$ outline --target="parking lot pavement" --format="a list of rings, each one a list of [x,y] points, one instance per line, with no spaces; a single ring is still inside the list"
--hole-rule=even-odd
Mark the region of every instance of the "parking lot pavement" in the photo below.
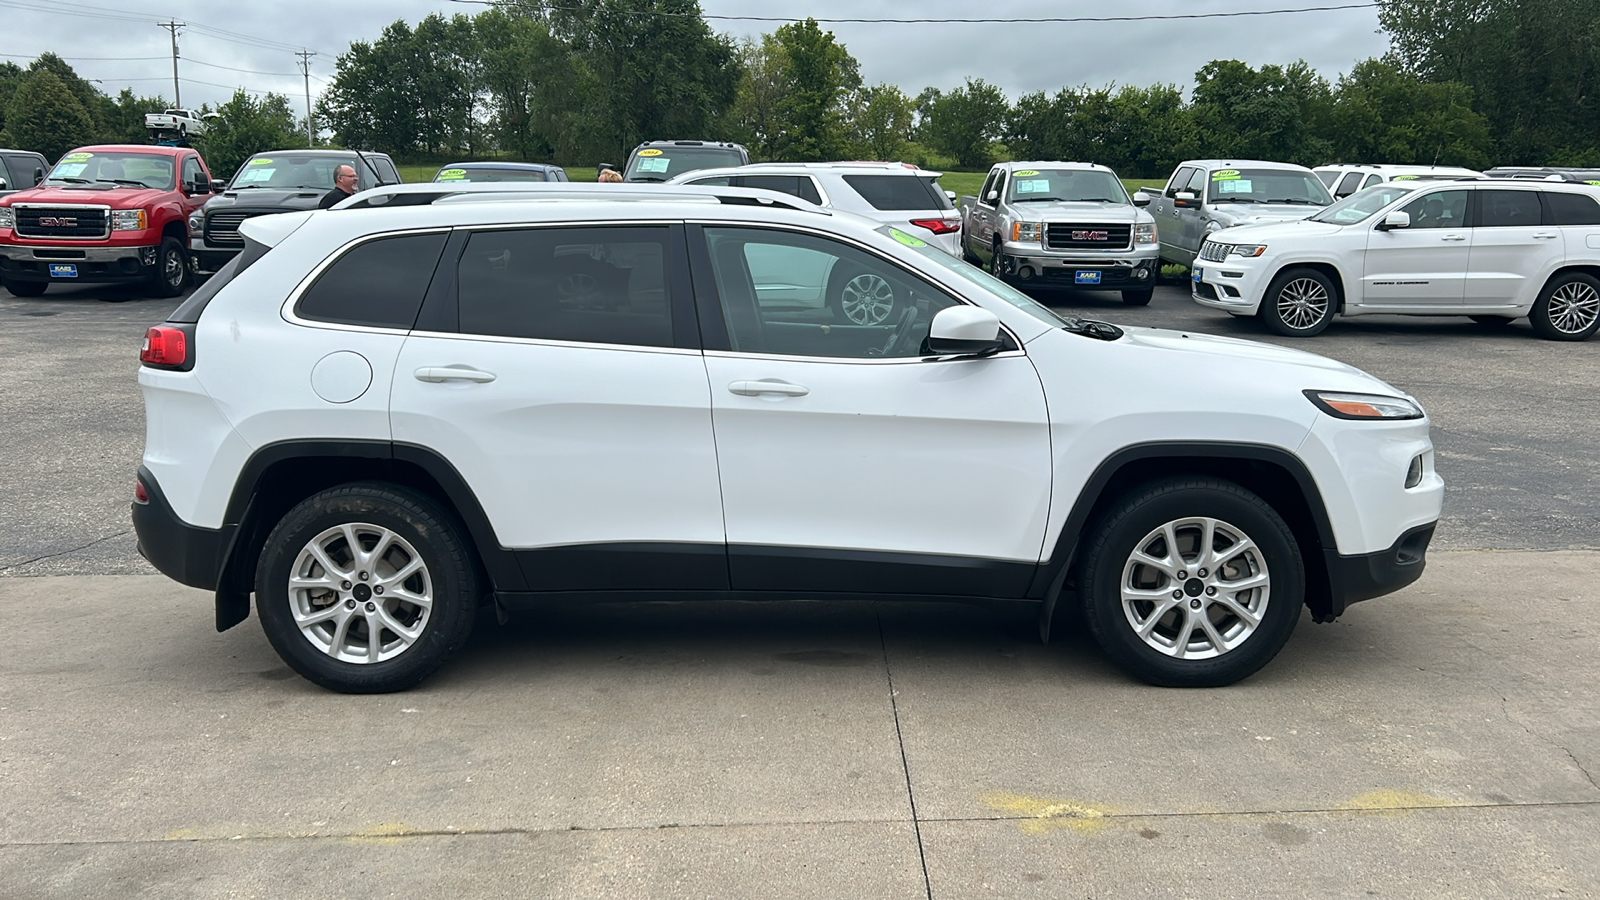
[[[1267,896],[1508,897],[1600,895],[1600,785],[1600,615],[1600,553],[1460,551],[1435,553],[1423,581],[1323,627],[1304,622],[1278,660],[1240,686],[1203,691],[1159,690],[1128,682],[1082,636],[1041,647],[1018,616],[988,608],[929,604],[632,604],[545,610],[481,632],[463,656],[417,691],[357,698],[324,692],[293,676],[274,656],[253,620],[220,636],[210,629],[209,597],[154,576],[0,578],[7,651],[0,659],[0,895],[8,898],[513,896],[1082,897]]]

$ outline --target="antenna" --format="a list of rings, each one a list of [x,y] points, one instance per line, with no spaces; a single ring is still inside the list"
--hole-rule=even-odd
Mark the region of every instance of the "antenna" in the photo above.
[[[174,20],[164,23],[156,23],[161,27],[167,28],[171,36],[171,48],[173,67],[174,93],[174,108],[182,108],[178,71],[179,49],[178,51],[177,37],[180,29],[186,26],[186,23],[179,23]]]

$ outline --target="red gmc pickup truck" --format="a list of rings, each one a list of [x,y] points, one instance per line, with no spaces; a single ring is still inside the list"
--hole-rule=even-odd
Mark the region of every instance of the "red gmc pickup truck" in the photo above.
[[[130,145],[87,146],[63,155],[41,185],[0,198],[0,283],[15,296],[41,296],[50,284],[143,282],[154,295],[168,297],[180,295],[191,281],[187,258],[189,215],[200,208],[213,191],[208,169],[198,154],[190,148]]]

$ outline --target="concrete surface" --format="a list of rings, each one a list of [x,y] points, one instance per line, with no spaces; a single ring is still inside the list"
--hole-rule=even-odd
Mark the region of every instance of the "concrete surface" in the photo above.
[[[1020,618],[988,608],[926,604],[636,604],[543,610],[479,632],[464,655],[419,689],[399,696],[351,697],[326,693],[293,676],[273,655],[254,620],[219,636],[210,629],[210,597],[155,576],[0,578],[0,898],[420,897],[1527,897],[1600,895],[1600,697],[1600,552],[1434,552],[1424,579],[1399,594],[1358,605],[1332,626],[1303,622],[1283,654],[1258,676],[1227,690],[1169,691],[1128,682],[1081,636],[1041,647]]]

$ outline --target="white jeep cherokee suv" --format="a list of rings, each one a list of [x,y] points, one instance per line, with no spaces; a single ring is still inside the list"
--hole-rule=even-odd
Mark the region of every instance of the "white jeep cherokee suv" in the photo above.
[[[247,219],[245,250],[147,337],[140,372],[148,434],[132,512],[142,554],[176,581],[213,591],[219,630],[248,618],[251,593],[267,637],[291,668],[339,692],[391,691],[417,684],[463,644],[483,607],[514,608],[556,599],[982,598],[1038,604],[1044,633],[1058,604],[1080,604],[1106,653],[1135,676],[1163,685],[1226,685],[1257,671],[1281,649],[1302,613],[1329,622],[1353,602],[1396,590],[1420,576],[1443,496],[1423,411],[1404,393],[1351,367],[1313,355],[1253,343],[1065,318],[901,229],[750,189],[557,184],[511,192],[415,185],[368,190],[332,210]],[[860,326],[785,300],[792,285],[841,267],[875,273],[907,301],[894,321]],[[751,260],[780,251],[804,270],[757,277]]]
[[[1284,336],[1312,336],[1323,332],[1336,314],[1465,315],[1482,324],[1499,327],[1526,315],[1536,333],[1551,340],[1579,341],[1592,336],[1600,325],[1600,193],[1585,184],[1475,180],[1450,182],[1391,182],[1363,190],[1300,222],[1229,228],[1208,235],[1192,268],[1192,297],[1197,303],[1239,315],[1259,315],[1269,330]]]

